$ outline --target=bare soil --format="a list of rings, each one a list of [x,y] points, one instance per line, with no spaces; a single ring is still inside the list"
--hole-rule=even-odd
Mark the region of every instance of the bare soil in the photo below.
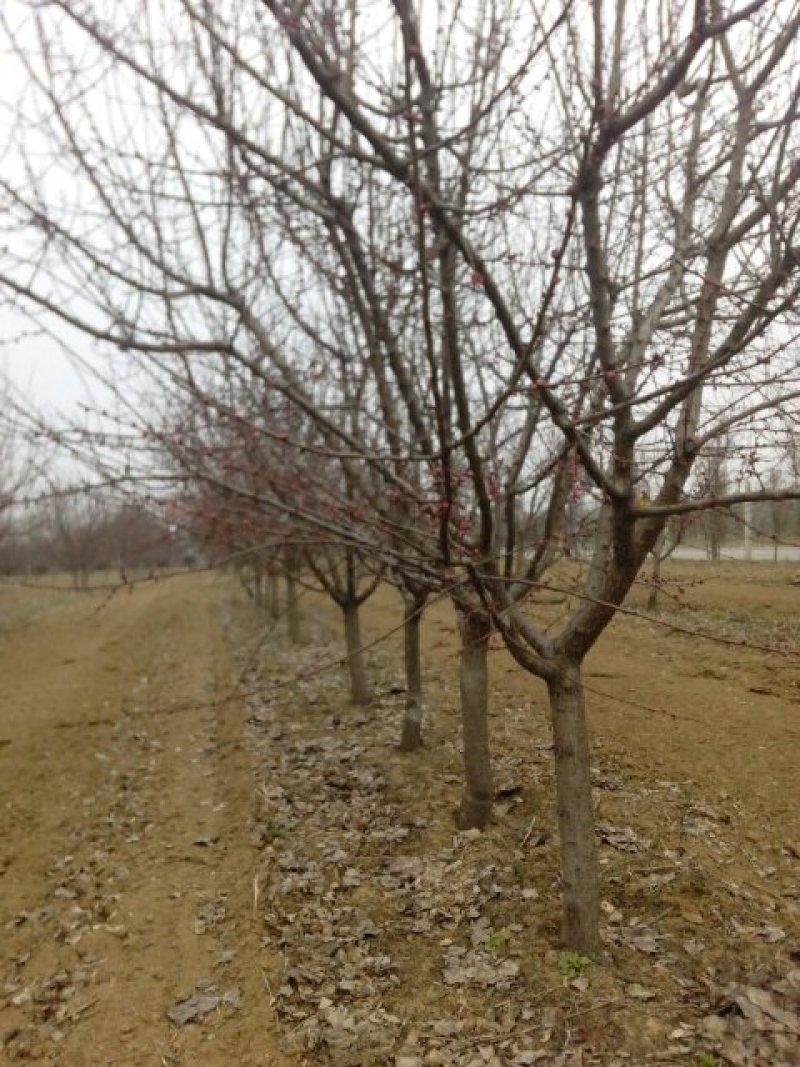
[[[398,633],[369,650],[375,698],[366,710],[347,706],[336,608],[310,593],[306,598],[306,644],[294,648],[225,578],[190,577],[109,597],[0,589],[0,1060],[64,1067],[340,1065],[713,1064],[774,1065],[800,1063],[800,791],[796,765],[800,730],[800,594],[791,565],[673,563],[659,623],[628,614],[614,623],[586,665],[603,878],[605,956],[593,964],[566,956],[558,948],[558,870],[545,688],[521,672],[499,648],[493,656],[492,713],[497,817],[485,835],[454,832],[460,766],[454,625],[448,605],[434,604],[425,619],[426,748],[414,757],[395,750],[403,699]],[[365,611],[364,639],[375,642],[399,623],[400,599],[382,588]],[[564,567],[541,594],[539,611],[555,625],[572,595],[575,567]],[[630,611],[643,611],[646,590],[632,596]]]
[[[0,1061],[79,1067],[198,1064],[220,1067],[284,1062],[275,1051],[252,914],[253,853],[247,819],[253,808],[253,768],[241,746],[242,718],[213,699],[231,671],[219,612],[220,585],[209,578],[138,587],[132,593],[75,595],[3,590],[0,665]],[[221,997],[209,1026],[173,1026],[165,1013],[183,996]]]

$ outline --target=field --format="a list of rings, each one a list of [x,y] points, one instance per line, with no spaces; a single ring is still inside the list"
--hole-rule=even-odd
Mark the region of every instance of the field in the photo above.
[[[773,1065],[800,1063],[800,790],[797,769],[800,732],[800,586],[792,584],[797,565],[671,563],[659,622],[642,619],[647,590],[639,588],[588,661],[586,671],[603,876],[605,958],[593,963],[560,952],[551,753],[543,685],[523,674],[498,647],[492,658],[492,728],[497,790],[496,818],[487,833],[456,834],[451,816],[459,795],[457,651],[450,608],[434,603],[425,619],[426,748],[412,757],[395,749],[403,700],[399,637],[399,598],[381,588],[363,620],[376,699],[364,710],[347,705],[335,608],[310,593],[305,598],[305,644],[290,647],[281,625],[269,627],[227,576],[191,575],[115,593],[0,588],[0,1061],[62,1067],[242,1067],[582,1064]],[[567,569],[556,576],[540,607],[556,623],[573,578]]]

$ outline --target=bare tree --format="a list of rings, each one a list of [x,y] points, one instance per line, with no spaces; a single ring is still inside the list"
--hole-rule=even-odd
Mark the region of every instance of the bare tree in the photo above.
[[[347,547],[333,551],[322,546],[313,551],[306,551],[305,557],[309,569],[317,579],[321,587],[341,610],[345,637],[345,659],[350,685],[351,702],[355,705],[365,705],[371,701],[371,691],[368,683],[361,631],[361,607],[377,588],[381,578],[381,573],[374,574],[365,568],[357,553]]]
[[[773,499],[768,502],[769,514],[769,530],[773,543],[773,561],[778,562],[780,546],[788,532],[791,515],[789,510],[791,506],[790,502]],[[780,469],[774,468],[768,473],[767,484],[772,492],[779,494],[783,484],[783,478]]]
[[[110,530],[110,510],[107,502],[97,497],[55,489],[51,492],[50,522],[52,551],[54,559],[71,573],[74,589],[84,591],[90,587],[90,571],[96,568],[108,566],[110,559],[116,555],[113,535]]]
[[[722,448],[712,455],[701,457],[697,469],[698,493],[705,498],[724,498],[728,491],[729,485],[725,459],[728,449]],[[704,515],[702,525],[708,559],[717,563],[721,558],[722,550],[729,524],[729,516],[725,508],[709,508]]]
[[[648,596],[647,605],[649,611],[657,611],[662,582],[662,567],[665,561],[671,557],[683,540],[687,527],[686,517],[680,516],[669,519],[665,524],[654,544],[650,553],[653,563],[650,581],[651,585]]]

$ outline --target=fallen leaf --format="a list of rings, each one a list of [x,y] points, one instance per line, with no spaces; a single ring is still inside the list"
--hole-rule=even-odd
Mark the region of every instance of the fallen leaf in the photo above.
[[[216,1009],[220,1003],[220,997],[213,995],[206,995],[200,994],[179,1000],[173,1007],[167,1010],[167,1017],[177,1026],[183,1026],[200,1019]]]
[[[655,999],[657,994],[653,991],[649,990],[637,983],[633,983],[625,987],[626,994],[632,998],[644,1001]]]

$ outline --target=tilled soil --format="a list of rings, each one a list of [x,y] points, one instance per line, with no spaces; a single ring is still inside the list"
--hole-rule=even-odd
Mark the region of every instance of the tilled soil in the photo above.
[[[230,706],[213,702],[230,668],[220,628],[219,583],[194,579],[141,587],[108,599],[100,593],[49,599],[49,612],[13,614],[0,650],[0,1061],[71,1067],[281,1064],[270,1031],[272,1021],[252,925],[253,847],[248,835],[253,802],[253,769],[241,745],[242,718]],[[206,1010],[204,1024],[176,1026],[166,1013],[187,996],[183,1008]]]
[[[306,644],[298,650],[224,579],[191,576],[115,595],[7,594],[0,606],[0,1060],[63,1067],[357,1065],[369,1067],[679,1064],[787,1065],[800,1062],[800,897],[798,889],[797,662],[734,645],[714,645],[631,618],[615,624],[587,665],[602,868],[605,957],[594,966],[558,952],[558,862],[552,789],[552,757],[542,687],[513,668],[500,650],[493,657],[493,738],[498,796],[494,823],[485,835],[454,833],[460,771],[452,618],[444,605],[433,605],[425,624],[426,748],[414,757],[395,750],[403,699],[397,635],[369,652],[375,699],[366,710],[348,707],[339,658],[336,611],[315,597],[306,608]],[[738,640],[792,617],[793,590],[777,571],[754,570],[734,617],[739,587],[718,571],[711,584],[683,569],[680,622]],[[398,622],[399,600],[382,589],[365,616],[366,640],[379,637]],[[551,594],[553,619],[564,606]]]

